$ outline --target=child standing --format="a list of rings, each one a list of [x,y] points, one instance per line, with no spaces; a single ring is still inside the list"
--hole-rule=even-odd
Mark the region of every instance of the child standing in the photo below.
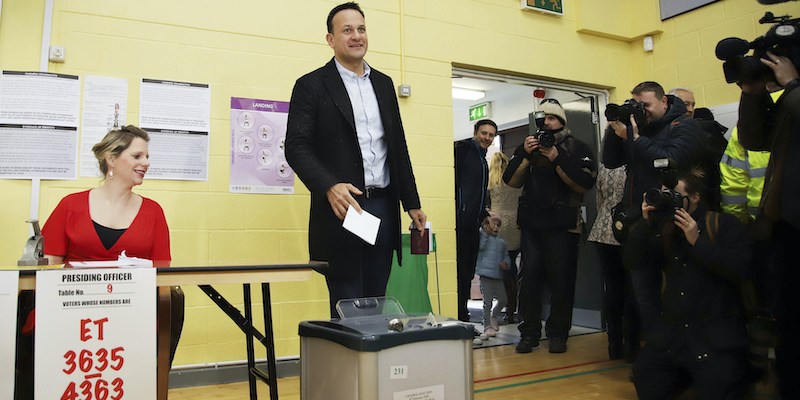
[[[484,220],[480,234],[479,250],[475,273],[480,276],[480,286],[483,297],[483,313],[484,333],[491,337],[496,335],[499,326],[497,320],[498,315],[508,301],[503,278],[503,271],[507,270],[511,262],[505,241],[498,236],[502,221],[499,215],[491,212],[488,219]],[[497,298],[498,302],[496,306],[492,308],[493,298]]]

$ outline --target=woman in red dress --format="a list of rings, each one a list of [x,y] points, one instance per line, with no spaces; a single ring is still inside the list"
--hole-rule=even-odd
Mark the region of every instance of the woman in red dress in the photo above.
[[[143,129],[130,125],[110,132],[92,148],[104,177],[102,186],[65,196],[48,219],[42,231],[44,238],[44,253],[50,265],[62,264],[69,261],[106,260],[116,260],[124,250],[127,256],[152,260],[157,266],[168,265],[171,260],[168,226],[162,208],[155,202],[133,192],[131,188],[141,184],[150,165],[148,149],[149,135]],[[21,301],[20,314],[26,318],[20,321],[22,334],[19,338],[18,343],[16,399],[32,399],[33,375],[33,313],[27,313],[33,306],[33,295],[29,292],[26,311]],[[180,287],[172,287],[172,334],[170,340],[170,366],[174,356],[183,323],[183,311],[184,297]]]
[[[100,187],[66,196],[49,217],[43,229],[45,255],[51,265],[80,260],[116,260],[123,250],[127,256],[149,259],[155,261],[171,261],[168,229],[163,211],[157,203],[133,192],[131,188],[141,184],[150,165],[148,158],[148,133],[134,126],[130,125],[118,130],[109,132],[104,139],[92,148],[100,165],[100,169],[105,177]]]

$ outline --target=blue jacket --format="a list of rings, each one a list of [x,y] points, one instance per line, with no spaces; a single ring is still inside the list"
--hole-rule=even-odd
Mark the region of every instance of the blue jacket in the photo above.
[[[506,244],[504,240],[498,236],[489,235],[481,230],[480,234],[479,251],[476,266],[476,272],[479,276],[497,279],[503,279],[503,272],[498,265],[504,261],[507,266],[511,267],[511,261],[508,253]]]

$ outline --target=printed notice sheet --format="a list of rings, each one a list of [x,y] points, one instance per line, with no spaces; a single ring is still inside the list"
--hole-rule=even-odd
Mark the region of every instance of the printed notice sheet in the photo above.
[[[78,132],[80,109],[80,91],[81,81],[79,76],[41,72],[2,71],[0,75],[0,178],[31,179],[35,178],[52,179],[77,179]]]
[[[98,76],[84,76],[83,105],[83,117],[81,127],[80,166],[80,177],[97,177],[102,176],[92,149],[109,131],[117,129],[126,125],[128,79]]]
[[[156,270],[152,268],[120,268],[116,269],[69,269],[38,271],[36,277],[35,391],[36,399],[87,399],[90,394],[92,399],[155,399],[157,363],[156,350]]]
[[[18,271],[0,271],[0,319],[6,323],[0,324],[0,399],[14,399],[14,394],[15,355],[17,308],[19,273]]]
[[[393,400],[445,400],[445,388],[443,384],[433,386],[401,391],[397,391],[393,393]]]
[[[160,179],[189,180],[208,180],[209,141],[210,127],[210,85],[192,83],[147,79],[141,79],[140,98],[139,126],[150,134],[149,152],[151,165],[147,173],[147,178]]]
[[[230,193],[275,193],[294,194],[294,173],[286,160],[284,149],[289,103],[285,102],[232,97],[231,102],[231,142]]]

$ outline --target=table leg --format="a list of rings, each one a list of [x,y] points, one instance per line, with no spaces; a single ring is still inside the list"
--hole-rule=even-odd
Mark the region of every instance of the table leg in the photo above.
[[[276,365],[274,343],[269,286],[266,282],[262,286],[262,297],[265,321],[265,334],[261,334],[252,324],[252,298],[249,284],[243,284],[243,293],[245,309],[244,317],[239,310],[234,307],[217,291],[209,285],[198,285],[220,309],[246,334],[246,339],[248,363],[248,377],[250,385],[250,400],[257,400],[257,389],[254,382],[256,377],[267,383],[270,389],[270,400],[278,400]],[[259,341],[267,350],[268,374],[255,367],[254,339]]]
[[[277,376],[276,369],[276,358],[275,354],[273,325],[271,309],[271,299],[269,283],[262,283],[262,299],[265,329],[265,345],[267,353],[268,373],[268,383],[270,390],[270,399],[274,400],[278,400]]]
[[[243,329],[246,335],[247,365],[250,394],[250,400],[257,400],[257,390],[255,377],[252,372],[255,368],[255,359],[252,329],[254,329],[252,323],[252,308],[250,284],[243,284],[243,290],[245,313],[245,320],[249,329]]]

